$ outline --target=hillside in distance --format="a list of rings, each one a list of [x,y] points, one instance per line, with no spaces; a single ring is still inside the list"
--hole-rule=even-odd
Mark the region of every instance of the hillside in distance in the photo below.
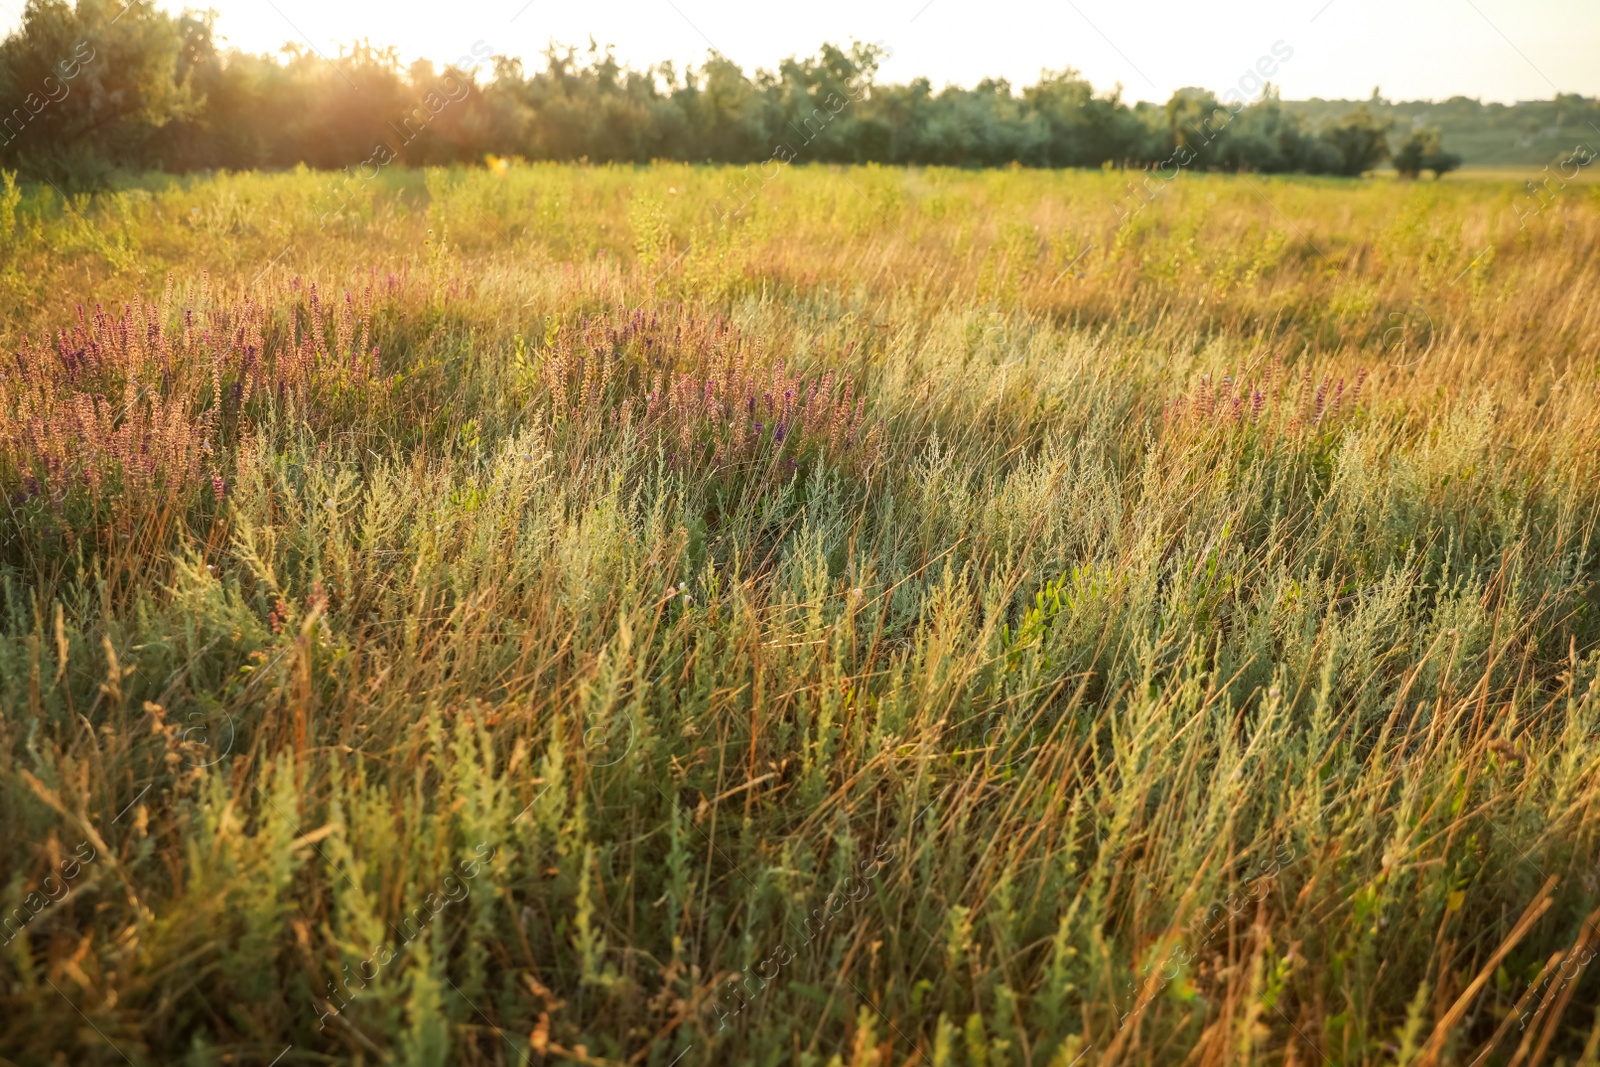
[[[1550,100],[1519,101],[1510,105],[1458,96],[1442,101],[1389,101],[1378,98],[1366,101],[1334,99],[1284,100],[1281,107],[1314,127],[1333,122],[1365,103],[1380,120],[1392,120],[1397,133],[1428,126],[1439,130],[1448,149],[1461,155],[1466,166],[1544,165],[1581,145],[1600,146],[1600,100],[1575,94],[1561,94]]]

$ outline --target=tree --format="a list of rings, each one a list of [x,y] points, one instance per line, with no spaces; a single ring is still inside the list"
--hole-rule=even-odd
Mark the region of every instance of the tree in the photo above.
[[[1369,106],[1364,105],[1322,131],[1319,139],[1330,149],[1333,172],[1345,176],[1360,176],[1389,156],[1387,136],[1391,123],[1377,121]]]
[[[1447,151],[1440,146],[1437,150],[1426,154],[1423,161],[1423,168],[1433,171],[1436,181],[1450,171],[1458,169],[1462,163],[1462,158],[1459,154]]]
[[[1312,101],[1317,110],[1282,101],[1269,85],[1256,103],[1198,88],[1179,89],[1165,104],[1122,101],[1120,87],[1100,94],[1076,70],[1044,71],[1035,84],[1020,88],[1001,78],[935,90],[926,78],[895,85],[875,81],[884,50],[873,44],[831,45],[751,73],[715,52],[700,66],[633,68],[593,41],[586,53],[552,44],[536,72],[478,42],[453,64],[402,63],[396,50],[358,41],[331,58],[297,43],[265,56],[218,48],[209,13],[168,15],[151,0],[27,0],[22,24],[0,43],[0,166],[78,186],[104,183],[115,170],[311,167],[373,173],[390,162],[413,166],[449,164],[496,156],[638,164],[654,159],[742,164],[783,161],[974,166],[1117,166],[1147,168],[1167,180],[1182,170],[1360,175],[1388,156],[1391,105],[1377,94],[1332,123],[1352,102]],[[1421,131],[1400,146],[1395,163],[1408,176],[1456,169],[1461,157],[1443,150],[1438,132]],[[1561,97],[1547,119],[1557,126],[1600,114],[1585,98]],[[1476,101],[1449,101],[1440,114],[1479,113]]]
[[[97,182],[118,165],[148,165],[155,132],[174,119],[193,114],[201,104],[191,89],[188,69],[194,59],[184,51],[196,44],[178,20],[155,8],[152,0],[131,0],[125,7],[106,0],[81,0],[72,8],[62,0],[28,0],[21,26],[0,45],[0,99],[18,102],[0,120],[0,156],[30,173],[81,183]]]
[[[1440,132],[1434,129],[1418,129],[1413,131],[1399,149],[1393,153],[1392,160],[1401,178],[1417,179],[1423,170],[1433,170],[1436,179],[1461,165],[1461,156],[1443,150]]]

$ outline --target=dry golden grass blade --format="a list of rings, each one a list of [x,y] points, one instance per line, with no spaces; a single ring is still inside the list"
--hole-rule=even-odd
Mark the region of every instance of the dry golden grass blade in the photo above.
[[[1552,893],[1559,879],[1552,875],[1546,881],[1501,943],[1496,948],[1477,975],[1435,1027],[1432,1034],[1420,1052],[1417,1062],[1420,1067],[1431,1067],[1436,1061],[1445,1041],[1497,967],[1554,903]]]

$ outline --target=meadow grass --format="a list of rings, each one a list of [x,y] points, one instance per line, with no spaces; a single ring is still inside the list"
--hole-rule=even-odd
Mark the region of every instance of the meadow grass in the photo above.
[[[69,204],[45,186],[0,194],[0,806],[0,1064],[810,1064],[821,1065],[1414,1064],[1600,1063],[1600,908],[1600,594],[1595,586],[1600,509],[1600,186],[1573,184],[1519,224],[1517,182],[1410,183],[1181,175],[1147,202],[1120,174],[789,167],[757,183],[732,168],[544,166],[384,172],[338,196],[319,173],[162,178]]]

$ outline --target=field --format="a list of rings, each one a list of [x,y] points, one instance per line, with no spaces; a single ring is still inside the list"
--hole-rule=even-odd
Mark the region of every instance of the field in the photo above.
[[[1141,194],[1120,173],[780,167],[764,172],[657,164],[383,171],[351,183],[311,171],[157,179],[69,203],[47,186],[0,190],[0,1064],[749,1064],[1094,1067],[1129,1064],[1420,1065],[1600,1063],[1600,672],[1600,185],[1575,183],[1531,204],[1519,181],[1461,174],[1444,183],[1181,175]]]

